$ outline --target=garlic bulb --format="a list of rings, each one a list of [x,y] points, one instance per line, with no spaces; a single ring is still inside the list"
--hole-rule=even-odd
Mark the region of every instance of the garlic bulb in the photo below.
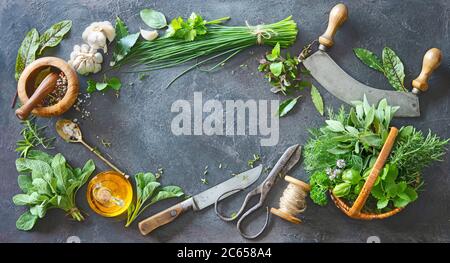
[[[92,47],[86,44],[82,44],[81,46],[77,45],[74,46],[73,50],[70,55],[70,59],[67,63],[72,66],[78,73],[82,75],[86,75],[90,73],[98,73],[101,69],[101,64],[103,61],[103,57],[101,53],[97,52],[97,50]]]
[[[93,48],[97,49],[101,48],[106,54],[107,50],[107,40],[110,42],[114,40],[115,36],[115,29],[109,21],[105,21],[101,22],[94,22],[86,28],[82,34],[83,40]]]
[[[150,41],[155,40],[158,36],[158,32],[156,30],[152,31],[151,31],[140,29],[140,33],[142,37],[146,40]]]

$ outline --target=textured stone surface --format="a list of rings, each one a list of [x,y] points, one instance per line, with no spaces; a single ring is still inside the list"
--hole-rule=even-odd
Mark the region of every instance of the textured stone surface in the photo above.
[[[11,197],[19,191],[16,181],[14,144],[19,137],[20,125],[9,105],[15,91],[14,66],[17,49],[28,29],[35,27],[41,32],[53,23],[63,19],[72,19],[74,23],[70,35],[56,48],[47,51],[45,55],[54,55],[67,58],[74,44],[80,44],[82,30],[93,21],[112,20],[119,14],[133,32],[144,26],[139,17],[139,10],[148,7],[160,10],[169,18],[179,15],[187,16],[195,10],[207,18],[231,16],[230,25],[242,25],[247,19],[251,24],[274,22],[292,14],[300,29],[298,40],[290,50],[295,54],[306,44],[321,34],[326,26],[328,12],[336,1],[267,0],[211,1],[101,1],[29,1],[5,0],[0,2],[0,75],[1,83],[0,154],[0,242],[65,242],[69,236],[77,236],[84,242],[246,242],[236,231],[235,224],[219,221],[211,208],[195,213],[189,212],[173,223],[164,227],[145,237],[140,235],[135,224],[127,230],[119,220],[103,218],[93,213],[87,205],[84,187],[78,194],[78,205],[90,215],[84,223],[71,222],[60,210],[52,210],[29,234],[15,230],[15,221],[25,208],[12,205]],[[151,73],[145,81],[139,81],[136,74],[118,74],[125,85],[118,100],[112,93],[94,95],[88,108],[92,113],[92,120],[83,120],[81,124],[87,141],[109,154],[117,165],[131,174],[163,167],[165,171],[162,182],[182,185],[188,194],[194,194],[208,188],[200,182],[205,165],[209,166],[208,180],[212,186],[228,178],[231,173],[247,169],[247,161],[255,153],[261,153],[264,165],[273,165],[285,148],[295,143],[304,144],[308,137],[307,129],[322,124],[323,120],[316,112],[307,93],[294,111],[280,121],[280,141],[276,147],[259,147],[259,136],[173,136],[169,128],[174,114],[170,112],[170,106],[177,99],[193,100],[193,91],[202,91],[204,99],[283,99],[270,93],[268,84],[257,71],[257,58],[263,55],[268,47],[259,47],[247,50],[231,60],[219,71],[212,73],[194,71],[182,77],[170,89],[164,90],[166,83],[185,67],[180,67]],[[450,4],[448,0],[430,1],[366,1],[348,1],[350,18],[339,32],[331,55],[344,69],[357,79],[372,86],[384,89],[390,88],[383,76],[361,64],[352,54],[352,47],[365,47],[380,53],[384,46],[391,46],[404,61],[407,85],[419,73],[423,54],[429,47],[440,47],[445,55],[442,64],[430,81],[431,91],[421,95],[422,117],[413,119],[396,119],[394,125],[412,124],[425,131],[430,128],[440,136],[450,137],[449,115],[450,51],[449,38]],[[449,161],[447,155],[444,161],[424,171],[426,182],[425,189],[418,200],[397,216],[382,221],[364,222],[349,219],[332,205],[321,207],[310,204],[303,225],[296,226],[274,217],[268,231],[257,241],[274,242],[365,242],[369,236],[378,235],[382,241],[450,241],[450,196]],[[99,171],[106,170],[106,166],[79,145],[69,145],[58,139],[53,152],[62,152],[73,165],[82,165],[89,157],[95,160]],[[268,198],[269,204],[276,206],[285,183],[278,183]],[[326,106],[338,107],[341,103],[320,87]],[[158,203],[143,214],[148,216],[172,204],[175,200]],[[306,175],[301,166],[292,171],[293,176],[306,180]],[[52,127],[56,119],[39,119],[40,124]],[[256,228],[263,223],[262,211],[250,228]],[[81,119],[79,113],[70,110],[64,117]],[[112,147],[105,149],[101,144],[102,137],[112,142]],[[230,206],[236,207],[243,200],[241,193]],[[51,127],[47,134],[57,135]],[[225,167],[218,170],[219,163],[223,163]]]

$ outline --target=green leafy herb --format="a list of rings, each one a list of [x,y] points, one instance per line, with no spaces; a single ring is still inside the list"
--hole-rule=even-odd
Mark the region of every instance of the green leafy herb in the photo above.
[[[197,36],[201,36],[206,34],[208,30],[206,26],[207,25],[219,24],[229,19],[229,17],[225,17],[212,21],[208,21],[204,20],[201,16],[196,14],[197,13],[192,13],[186,21],[181,17],[176,18],[172,20],[164,36],[166,38],[170,37],[177,39],[182,39],[188,41],[193,41]]]
[[[293,57],[288,53],[286,53],[286,58],[282,57],[280,51],[280,43],[277,43],[270,53],[266,54],[265,58],[264,58],[259,61],[260,63],[258,70],[265,73],[265,77],[273,87],[270,91],[276,93],[281,91],[284,95],[294,90],[300,90],[305,87],[310,87],[311,84],[302,80],[298,71],[299,61],[297,57]]]
[[[144,22],[146,24],[150,27],[155,29],[159,29],[163,28],[167,26],[167,22],[165,16],[160,12],[156,11],[152,9],[144,9],[140,11],[140,16],[141,18]]]
[[[52,144],[55,139],[55,137],[48,138],[43,135],[43,130],[46,129],[46,126],[39,127],[35,122],[35,118],[31,118],[21,122],[24,127],[20,132],[23,138],[16,143],[16,147],[15,151],[20,153],[20,157],[27,157],[29,151],[39,146],[43,147],[45,149],[52,149]]]
[[[58,45],[66,34],[69,32],[72,26],[72,21],[70,20],[63,20],[53,25],[48,29],[40,36],[39,43],[39,50],[38,55],[41,55],[43,51],[46,47],[54,47]]]
[[[329,119],[325,121],[326,125],[318,129],[311,130],[312,137],[305,146],[304,156],[305,170],[310,174],[311,198],[316,204],[325,205],[328,201],[326,194],[330,190],[337,196],[353,202],[360,192],[371,171],[377,157],[388,135],[391,120],[398,108],[388,105],[386,99],[381,100],[377,107],[369,104],[365,96],[363,100],[353,102],[354,106],[347,112],[343,107],[336,113],[329,109]],[[404,207],[418,198],[417,190],[422,184],[421,170],[433,162],[441,160],[446,151],[445,147],[449,139],[442,140],[430,132],[425,136],[410,125],[401,128],[388,161],[375,182],[365,209],[371,212],[389,211],[395,207]]]
[[[130,34],[129,35],[128,30],[124,22],[118,17],[116,19],[115,32],[116,30],[116,46],[113,53],[113,61],[111,62],[111,66],[113,66],[118,62],[122,60],[130,51],[131,49],[136,43],[139,37],[140,33]]]
[[[392,87],[398,91],[406,92],[407,91],[404,85],[404,80],[405,76],[403,64],[400,59],[391,48],[385,47],[382,53],[382,57],[384,68],[385,75]]]
[[[259,161],[261,160],[259,159],[261,159],[259,154],[253,154],[253,158],[247,162],[249,167],[254,168],[255,163]]]
[[[286,100],[281,103],[278,109],[278,116],[281,117],[285,116],[290,110],[292,110],[297,103],[298,99],[302,96],[298,96],[298,97]]]
[[[311,95],[312,101],[315,107],[320,114],[321,115],[323,116],[324,112],[324,107],[323,100],[317,88],[313,85],[311,87]]]
[[[23,193],[13,196],[14,205],[29,206],[29,210],[20,216],[16,223],[16,227],[20,230],[31,230],[39,218],[43,218],[47,210],[53,208],[62,209],[74,219],[78,221],[84,220],[83,216],[76,206],[75,201],[76,193],[86,182],[95,169],[94,161],[90,160],[86,163],[82,169],[78,168],[73,168],[67,164],[65,158],[59,153],[53,157],[41,151],[31,150],[28,154],[27,158],[20,158],[16,160],[16,167],[19,174],[18,183]]]
[[[390,47],[385,47],[382,52],[382,60],[378,57],[372,52],[368,50],[361,48],[355,48],[354,51],[355,55],[364,63],[370,67],[378,71],[383,73],[393,88],[398,91],[402,92],[406,92],[407,90],[404,86],[404,80],[405,76],[403,64],[400,59]]]
[[[116,77],[112,77],[108,79],[107,80],[105,76],[104,82],[96,82],[90,78],[87,82],[88,85],[87,90],[88,94],[96,91],[105,92],[109,90],[113,90],[118,91],[121,89],[122,85],[120,80]]]
[[[27,65],[34,61],[36,57],[36,53],[39,47],[39,34],[37,30],[33,27],[27,34],[23,41],[18,51],[15,68],[15,77],[17,81],[21,74]]]
[[[360,48],[354,48],[354,52],[357,57],[364,63],[368,66],[380,72],[384,73],[384,69],[383,62],[372,52],[366,49]]]
[[[177,186],[168,186],[162,187],[155,176],[151,173],[139,173],[135,175],[136,193],[136,202],[129,207],[128,212],[127,218],[126,227],[130,226],[133,221],[146,209],[157,202],[160,201],[171,198],[184,196],[184,194],[181,188]]]

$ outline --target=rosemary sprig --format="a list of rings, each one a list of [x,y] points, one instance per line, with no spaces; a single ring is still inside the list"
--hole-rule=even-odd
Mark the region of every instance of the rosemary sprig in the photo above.
[[[16,144],[17,148],[14,151],[19,152],[21,157],[26,157],[30,150],[39,146],[43,147],[45,149],[53,149],[52,144],[55,139],[55,137],[46,138],[43,134],[43,130],[48,127],[46,126],[39,127],[35,122],[35,118],[31,118],[20,123],[24,126],[20,133],[22,135],[23,139],[17,141]]]

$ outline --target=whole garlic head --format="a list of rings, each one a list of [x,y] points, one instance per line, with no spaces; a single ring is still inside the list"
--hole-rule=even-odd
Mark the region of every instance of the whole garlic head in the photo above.
[[[105,21],[101,22],[94,22],[86,28],[82,34],[83,40],[90,46],[95,49],[99,49],[99,48],[103,49],[106,54],[107,50],[107,40],[110,42],[114,40],[115,36],[115,29],[109,21]]]
[[[72,66],[78,73],[82,75],[86,75],[90,73],[98,73],[101,69],[101,64],[103,61],[103,57],[101,53],[97,52],[97,50],[92,47],[86,44],[82,44],[81,46],[77,45],[74,46],[73,50],[70,55],[70,59],[67,63]]]

